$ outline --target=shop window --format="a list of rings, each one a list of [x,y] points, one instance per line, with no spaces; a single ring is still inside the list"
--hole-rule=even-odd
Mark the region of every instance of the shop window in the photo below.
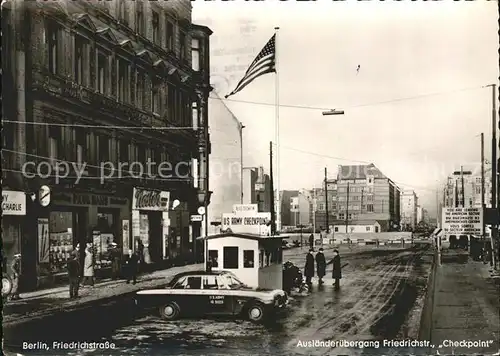
[[[66,273],[67,262],[70,258],[72,252],[74,248],[73,233],[73,212],[62,212],[54,211],[50,213],[49,222],[49,269],[52,274]]]
[[[244,263],[244,268],[254,268],[254,250],[245,250],[243,251]]]
[[[223,254],[223,268],[226,269],[238,269],[239,265],[238,260],[240,259],[238,258],[239,248],[236,246],[227,246],[229,247],[224,247]]]
[[[209,250],[209,259],[212,263],[212,267],[218,268],[219,267],[218,262],[218,251],[216,250]]]
[[[98,268],[109,264],[109,247],[112,242],[117,242],[115,236],[116,235],[117,213],[116,213],[99,208],[97,216],[97,224],[95,230],[98,234],[94,234],[93,239],[94,250],[95,254],[96,266]]]

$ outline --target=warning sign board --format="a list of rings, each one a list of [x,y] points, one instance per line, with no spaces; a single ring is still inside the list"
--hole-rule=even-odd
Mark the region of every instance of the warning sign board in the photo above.
[[[483,214],[482,209],[478,208],[443,208],[442,223],[442,227],[445,234],[452,235],[481,235],[482,233]]]

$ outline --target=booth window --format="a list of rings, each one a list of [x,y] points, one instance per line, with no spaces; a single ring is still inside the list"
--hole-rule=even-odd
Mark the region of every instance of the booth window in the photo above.
[[[244,258],[244,268],[253,268],[254,266],[254,251],[252,250],[244,250],[243,256]]]
[[[209,250],[209,259],[212,263],[212,267],[218,268],[218,250]]]
[[[229,247],[224,247],[223,266],[224,269],[238,269],[239,266],[238,259],[239,248],[236,246],[231,246]]]

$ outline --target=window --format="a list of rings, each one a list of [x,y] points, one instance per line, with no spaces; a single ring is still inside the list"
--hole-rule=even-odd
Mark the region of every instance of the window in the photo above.
[[[144,164],[146,161],[146,155],[145,148],[141,145],[137,145],[137,160],[142,164]]]
[[[200,70],[200,43],[199,39],[192,39],[192,68],[195,72]]]
[[[79,129],[78,128],[75,132],[76,138],[76,147],[77,163],[79,167],[82,167],[85,160],[85,154],[87,147],[87,139],[86,134],[83,130]]]
[[[159,83],[157,82],[153,79],[151,89],[152,89],[151,96],[151,111],[155,113],[160,113],[161,109],[160,108],[160,92]]]
[[[49,71],[54,74],[57,74],[59,70],[60,57],[59,52],[60,48],[59,47],[59,43],[60,29],[58,25],[52,22],[48,24],[47,33],[48,58]]]
[[[174,38],[175,34],[174,31],[174,27],[173,23],[167,20],[166,33],[166,46],[168,50],[174,50]]]
[[[239,249],[237,246],[231,246],[227,247],[224,247],[223,254],[223,268],[226,269],[238,269],[239,265],[238,257]]]
[[[61,139],[61,127],[52,126],[50,127],[49,128],[49,156],[51,165],[55,165],[57,161],[58,156],[59,152],[59,143]]]
[[[129,100],[129,83],[130,85],[129,76],[129,64],[125,60],[119,59],[118,62],[118,100],[127,103]]]
[[[144,22],[143,5],[141,1],[137,1],[136,4],[137,5],[136,12],[136,23],[135,25],[136,31],[138,34],[142,34],[144,31]]]
[[[174,87],[170,85],[168,85],[167,105],[168,107],[168,120],[173,123],[176,122],[175,109],[176,105],[175,101],[176,95],[176,91]]]
[[[101,160],[101,162],[104,162],[109,161],[110,157],[110,139],[108,136],[104,135],[99,135],[98,138],[98,154]]]
[[[153,11],[152,13],[152,17],[153,35],[153,43],[158,44],[160,43],[160,35],[159,28],[160,26],[159,13],[155,11]]]
[[[136,107],[142,109],[144,108],[145,102],[145,77],[143,73],[141,72],[137,72],[137,77],[136,83],[137,87],[136,92]]]
[[[219,287],[217,281],[217,276],[213,275],[208,275],[210,276],[204,276],[203,279],[203,289],[219,289]]]
[[[198,107],[197,102],[193,102],[192,105],[192,126],[194,130],[197,130],[198,128]]]
[[[481,188],[482,187],[478,186],[476,188],[476,194],[481,194]]]
[[[179,40],[179,46],[180,44],[179,51],[180,51],[179,56],[179,58],[182,62],[182,60],[186,60],[186,35],[185,33],[181,31],[180,33]]]
[[[242,267],[247,268],[254,268],[254,251],[252,250],[244,250],[243,252],[244,266]]]
[[[79,36],[75,36],[75,47],[74,70],[74,77],[76,82],[80,84],[85,85],[85,75],[89,72],[88,67],[87,60],[86,62],[88,44],[86,40]]]
[[[367,233],[368,232],[370,231],[370,227],[368,225],[366,228]]]
[[[480,184],[481,182],[481,177],[476,177],[476,183]]]
[[[211,261],[212,265],[212,267],[218,268],[219,267],[218,262],[218,250],[209,250],[209,260]]]
[[[339,232],[339,228],[337,227],[335,227],[334,230],[335,232]]]
[[[124,140],[120,140],[119,143],[119,160],[122,162],[127,162],[130,160],[129,149],[129,142],[128,142]]]
[[[187,282],[186,289],[201,289],[201,282],[202,278],[199,276],[191,276],[187,278]]]
[[[373,204],[367,204],[367,212],[374,212],[374,208]]]
[[[340,220],[344,220],[345,218],[345,214],[341,214],[343,213],[339,214],[339,218]]]
[[[348,220],[352,220],[352,214],[348,214]]]
[[[102,94],[106,94],[107,79],[108,71],[108,64],[107,66],[108,59],[104,54],[104,53],[98,51],[97,58],[97,71],[96,90]]]

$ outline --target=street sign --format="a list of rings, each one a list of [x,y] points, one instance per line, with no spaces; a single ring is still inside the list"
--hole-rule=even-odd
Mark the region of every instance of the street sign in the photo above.
[[[201,215],[191,215],[191,221],[194,222],[201,222],[203,220],[203,216]]]
[[[443,208],[442,221],[442,227],[445,234],[450,235],[482,235],[483,231],[483,213],[481,208]]]
[[[45,185],[44,185],[40,187],[38,197],[40,205],[44,207],[48,206],[50,204],[51,198],[50,196],[51,192],[49,187]]]

